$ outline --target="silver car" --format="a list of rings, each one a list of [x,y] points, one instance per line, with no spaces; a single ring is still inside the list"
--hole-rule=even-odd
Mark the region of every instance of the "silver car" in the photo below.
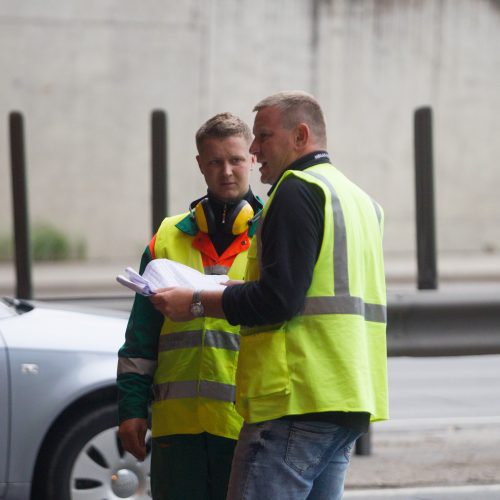
[[[115,380],[118,348],[123,343],[126,324],[126,313],[110,313],[97,310],[90,312],[71,310],[67,307],[4,298],[0,300],[0,500],[81,500],[144,499],[151,498],[149,483],[149,457],[142,463],[122,449],[117,434],[117,417]]]

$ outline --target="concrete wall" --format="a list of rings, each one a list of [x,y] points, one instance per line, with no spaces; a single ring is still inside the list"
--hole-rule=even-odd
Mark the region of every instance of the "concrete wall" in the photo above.
[[[194,132],[207,118],[220,111],[229,110],[252,122],[252,106],[262,97],[282,89],[300,88],[314,93],[324,105],[329,127],[329,148],[335,164],[382,203],[386,211],[386,249],[389,255],[414,252],[413,111],[423,104],[434,109],[438,245],[440,253],[500,251],[500,204],[498,200],[500,144],[500,2],[493,0],[188,0],[181,2],[170,0],[0,0],[0,235],[12,231],[7,117],[10,110],[22,110],[26,119],[31,221],[47,219],[73,237],[84,236],[91,259],[136,258],[150,236],[150,112],[157,108],[169,111],[170,213],[181,211],[205,189],[195,161]],[[256,177],[253,181],[255,192],[265,194]]]

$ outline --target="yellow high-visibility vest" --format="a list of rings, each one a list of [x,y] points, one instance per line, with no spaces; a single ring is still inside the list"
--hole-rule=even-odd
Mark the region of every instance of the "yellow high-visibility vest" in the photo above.
[[[186,322],[173,322],[165,317],[159,340],[158,364],[154,376],[154,400],[152,406],[152,437],[175,434],[194,434],[204,432],[228,438],[237,439],[242,423],[242,419],[235,409],[235,376],[240,342],[239,327],[232,326],[225,320],[205,317]],[[204,272],[201,253],[192,247],[193,237],[175,227],[187,214],[165,218],[158,231],[154,247],[155,258],[166,258],[182,263],[200,271]],[[245,250],[238,254],[227,273],[231,279],[240,280],[244,277],[248,252]]]
[[[237,409],[247,422],[253,423],[289,415],[331,411],[352,412],[370,412],[372,421],[388,419],[386,333],[386,293],[382,245],[383,213],[380,206],[330,164],[321,164],[299,171],[286,171],[280,182],[292,175],[320,187],[325,197],[325,218],[322,245],[314,270],[312,282],[306,296],[304,308],[300,314],[281,324],[241,329],[240,356],[237,375]],[[257,231],[257,244],[250,247],[247,279],[259,279],[258,248],[261,239]],[[278,189],[279,183],[263,210],[262,223]]]

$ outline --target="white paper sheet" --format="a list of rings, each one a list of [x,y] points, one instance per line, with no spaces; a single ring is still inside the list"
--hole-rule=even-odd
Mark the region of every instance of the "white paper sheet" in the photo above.
[[[178,286],[196,289],[210,290],[225,289],[222,283],[231,279],[226,275],[206,275],[198,271],[180,263],[167,259],[155,259],[148,264],[142,276],[129,266],[125,270],[127,276],[121,275],[115,277],[119,283],[133,290],[137,293],[147,296],[154,294],[160,288]]]

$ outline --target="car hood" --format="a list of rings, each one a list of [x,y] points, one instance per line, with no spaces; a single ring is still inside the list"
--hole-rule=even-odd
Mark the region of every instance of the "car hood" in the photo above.
[[[125,315],[115,317],[110,315],[60,309],[53,306],[47,307],[37,305],[30,311],[20,315],[2,319],[0,323],[0,330],[9,349],[47,350],[56,351],[116,352],[124,340],[124,335],[127,321]]]

